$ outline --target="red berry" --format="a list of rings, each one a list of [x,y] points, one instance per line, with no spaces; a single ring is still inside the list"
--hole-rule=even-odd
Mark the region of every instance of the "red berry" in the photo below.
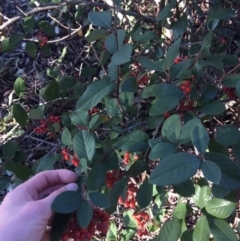
[[[167,112],[165,113],[164,114],[164,118],[166,119],[171,115],[169,114],[171,113]]]

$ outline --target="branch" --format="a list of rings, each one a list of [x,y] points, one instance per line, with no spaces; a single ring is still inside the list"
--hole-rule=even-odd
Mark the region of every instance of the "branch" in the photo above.
[[[75,1],[68,1],[57,4],[50,4],[34,8],[28,12],[25,13],[25,16],[18,16],[8,19],[7,22],[6,22],[0,26],[0,31],[4,30],[6,27],[15,22],[23,17],[25,17],[33,14],[39,12],[54,9],[61,8],[67,5],[79,5],[93,7],[97,7],[107,9],[114,9],[114,7],[104,3],[98,3],[87,1],[77,0]],[[156,22],[155,18],[149,16],[145,16],[135,11],[129,11],[119,8],[116,7],[117,11],[127,15],[133,16],[139,19],[141,18],[148,22],[153,23],[151,24],[156,24]]]

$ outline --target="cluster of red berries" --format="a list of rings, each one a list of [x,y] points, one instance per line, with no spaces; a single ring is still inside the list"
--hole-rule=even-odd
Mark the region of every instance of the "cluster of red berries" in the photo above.
[[[42,30],[39,30],[39,31],[37,35],[37,39],[38,37],[40,47],[44,47],[46,45],[48,41],[48,37],[44,36],[44,34]]]
[[[136,206],[136,193],[138,189],[138,188],[135,184],[130,181],[128,184],[127,191],[126,200],[125,200],[120,196],[118,200],[118,203],[122,205],[124,205],[125,208],[130,208],[134,209]]]
[[[190,100],[190,96],[189,95],[192,90],[191,83],[189,80],[187,80],[183,82],[180,86],[180,88],[183,92],[185,96],[185,100],[180,101],[179,106],[179,110],[184,111],[189,111],[193,109],[193,104],[194,104],[192,100]]]
[[[146,225],[147,227],[147,223],[150,219],[149,214],[144,211],[139,211],[141,212],[134,213],[133,215],[134,219],[137,221],[138,229],[137,234],[140,238],[141,237],[145,235],[148,235],[149,234],[149,230],[148,232]]]
[[[230,88],[225,86],[224,85],[223,90],[226,94],[228,98],[232,99],[236,99],[237,97],[235,93],[235,88]]]
[[[94,209],[93,216],[93,217],[90,223],[86,229],[79,227],[77,223],[76,217],[75,213],[73,216],[70,220],[69,224],[68,229],[63,235],[61,239],[63,241],[67,241],[71,239],[75,241],[88,241],[92,240],[93,235],[96,233],[103,235],[106,235],[107,231],[108,231],[109,221],[110,216],[105,211],[98,209]]]
[[[75,167],[79,166],[79,160],[75,152],[72,157],[71,155],[70,155],[68,150],[66,149],[62,149],[61,153],[63,157],[64,160],[67,161],[71,161],[71,162]]]
[[[108,172],[107,171],[106,180],[105,178],[105,183],[110,190],[116,182],[123,176],[123,173],[119,170],[113,170]]]
[[[140,65],[136,62],[133,64],[134,68],[132,72],[131,71],[131,76],[136,77],[134,78],[139,78],[138,77],[140,73],[141,68]],[[147,75],[142,76],[140,79],[138,79],[137,84],[140,85],[145,84],[147,83],[149,79]]]
[[[94,114],[99,112],[99,109],[95,107],[93,108],[88,110],[89,117],[90,116]]]
[[[124,154],[124,158],[123,161],[125,165],[128,165],[129,164],[130,154],[129,152],[125,152]]]
[[[54,115],[51,116],[47,119],[40,120],[41,125],[40,126],[33,129],[34,133],[39,134],[44,134],[48,132],[52,133],[51,132],[49,128],[49,125],[56,123],[60,123],[61,121],[59,116],[52,116]]]

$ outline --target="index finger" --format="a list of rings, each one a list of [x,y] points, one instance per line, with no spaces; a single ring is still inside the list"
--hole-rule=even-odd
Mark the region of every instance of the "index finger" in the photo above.
[[[77,180],[77,175],[73,172],[68,170],[62,169],[58,169],[60,170],[56,170],[44,171],[36,175],[27,181],[16,188],[17,189],[22,189],[27,190],[27,191],[33,198],[36,194],[37,195],[49,187],[56,185],[62,184],[66,184],[74,182]]]

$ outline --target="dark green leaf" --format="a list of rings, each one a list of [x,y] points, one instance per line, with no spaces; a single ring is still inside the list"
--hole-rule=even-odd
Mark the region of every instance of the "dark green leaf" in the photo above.
[[[222,126],[220,126],[216,133],[216,141],[220,144],[224,146],[231,146],[237,144],[240,140],[240,132],[237,127],[233,125],[227,125],[229,124]]]
[[[179,38],[179,39],[175,41],[169,49],[166,55],[165,61],[166,63],[166,67],[171,67],[173,64],[175,59],[178,55],[179,53],[179,49],[181,41],[181,38]]]
[[[149,159],[153,160],[160,159],[164,158],[170,155],[171,154],[175,153],[176,149],[177,151],[177,146],[170,143],[161,142],[159,143],[153,147],[149,155]]]
[[[158,61],[151,61],[151,60],[144,56],[140,56],[138,60],[142,67],[143,67],[149,70],[153,70],[163,72],[165,69],[165,62],[164,60]]]
[[[234,88],[235,88],[237,83],[239,82],[240,78],[240,74],[231,74],[233,75],[229,75],[224,78],[223,79],[222,84],[227,87]]]
[[[208,115],[214,116],[217,115],[222,114],[226,109],[224,103],[220,102],[213,102],[215,103],[211,103],[198,107],[198,110]]]
[[[135,161],[126,172],[125,174],[129,176],[134,177],[139,175],[148,169],[148,165],[147,164],[143,159],[138,159],[140,160]]]
[[[123,29],[119,29],[118,28],[117,33],[113,33],[107,36],[105,40],[105,46],[108,51],[112,54],[113,54],[119,50],[122,46],[126,35],[126,31]]]
[[[103,184],[106,177],[106,170],[103,165],[94,165],[94,166],[89,173],[87,177],[87,186],[89,190],[96,190],[100,188]]]
[[[121,85],[121,90],[127,92],[136,92],[138,88],[136,78],[132,77],[130,77],[126,79]]]
[[[91,161],[94,155],[95,151],[95,141],[93,137],[89,132],[85,130],[80,130],[82,131],[78,131],[78,133],[74,136],[73,143],[74,152],[76,153],[79,159],[84,158],[90,161]]]
[[[160,186],[164,186],[177,185],[186,181],[194,175],[199,167],[200,162],[198,158],[194,155],[193,155],[186,153],[178,153],[170,155],[169,156],[161,160],[161,161],[155,168],[152,172],[150,176],[149,182]]]
[[[229,190],[224,188],[218,185],[214,184],[212,186],[212,193],[214,197],[219,198],[223,198],[231,191]]]
[[[44,97],[48,100],[53,100],[59,97],[59,86],[56,80],[54,80],[50,82],[46,87],[44,91]]]
[[[110,203],[108,197],[103,194],[99,192],[89,192],[88,194],[91,201],[96,207],[102,208],[106,208],[110,206]]]
[[[89,118],[88,111],[86,110],[75,110],[77,111],[73,111],[69,113],[70,119],[71,117],[72,124],[76,125],[81,126],[87,127],[88,126],[88,122]]]
[[[29,118],[36,120],[38,120],[43,119],[44,115],[44,111],[42,109],[34,108],[36,109],[31,109],[29,112]]]
[[[178,193],[180,196],[185,197],[192,197],[195,193],[195,188],[192,181],[190,180],[187,181],[181,184],[173,186],[174,192]]]
[[[31,58],[35,58],[37,53],[37,47],[35,43],[31,42],[27,42],[26,45],[26,49],[28,53]]]
[[[218,241],[238,241],[238,239],[236,236],[236,235],[233,230],[230,226],[225,220],[217,219],[210,219],[209,221],[209,225],[210,231],[216,239]]]
[[[27,113],[23,107],[19,104],[14,104],[13,109],[13,116],[15,119],[20,125],[20,126],[25,127],[27,123],[28,119]]]
[[[192,229],[188,229],[186,230],[182,233],[180,241],[193,241],[193,234],[194,230]]]
[[[140,208],[144,208],[147,207],[150,203],[152,199],[153,191],[153,185],[148,183],[147,179],[146,181],[144,181],[142,185],[140,187],[137,192],[136,199],[138,204]]]
[[[80,192],[72,191],[65,191],[58,195],[53,202],[51,208],[52,206],[52,210],[56,212],[65,214],[74,212],[75,211],[80,207],[82,198]]]
[[[209,51],[210,48],[213,35],[213,32],[211,31],[209,31],[204,37],[200,51]]]
[[[174,64],[170,69],[170,77],[171,79],[182,78],[186,78],[190,76],[190,72],[189,68],[190,68],[192,64],[192,60],[190,59],[182,61],[178,64]]]
[[[11,140],[7,141],[4,145],[3,143],[2,150],[3,153],[6,159],[7,157],[8,159],[13,158],[15,154],[19,148],[18,143],[14,140]]]
[[[63,144],[64,145],[66,145],[67,146],[72,144],[71,134],[68,128],[64,128],[63,132],[62,130],[61,140]]]
[[[207,180],[216,184],[219,184],[221,177],[221,170],[217,164],[213,162],[209,161],[208,162],[207,160],[203,162],[202,167],[202,171],[204,176]]]
[[[124,212],[123,215],[123,219],[124,223],[127,227],[136,228],[137,226],[137,222],[135,218],[133,216],[134,211],[132,210],[128,210]]]
[[[170,16],[171,12],[170,12],[173,7],[172,5],[167,5],[160,11],[159,12],[157,16],[156,21],[158,22],[165,19]]]
[[[14,172],[17,178],[18,178],[24,181],[29,179],[29,177],[33,175],[33,173],[30,168],[27,167],[20,164],[16,164],[18,165],[14,165]]]
[[[24,18],[23,21],[23,28],[26,34],[29,34],[32,30],[36,22],[34,16],[28,16]]]
[[[201,125],[198,124],[194,126],[191,132],[191,140],[194,146],[198,151],[199,153],[204,154],[207,149],[209,143],[209,139],[210,139],[207,131],[206,128]]]
[[[112,24],[112,12],[110,11],[94,12],[92,11],[88,13],[88,18],[91,23],[96,26],[102,27],[108,29],[110,29]]]
[[[77,105],[77,109],[82,110],[86,110],[90,109],[94,107],[106,96],[113,90],[114,84],[114,83],[109,80],[105,79],[107,80],[102,80],[94,82],[89,86],[83,94],[78,100]]]
[[[175,85],[171,84],[161,83],[153,86],[155,87],[152,90],[153,95],[159,99],[161,99],[167,97],[175,97],[179,99],[179,100],[183,97],[183,93],[179,87]]]
[[[11,179],[8,177],[1,176],[0,179],[0,192],[6,190],[10,184],[11,183]]]
[[[73,87],[76,83],[76,81],[74,77],[73,76],[69,76],[67,75],[65,76],[64,76],[60,79],[59,84],[59,89],[64,91],[68,91],[66,90],[69,89]]]
[[[104,37],[108,34],[108,31],[104,29],[96,29],[92,31],[91,31],[87,37],[86,36],[86,40],[89,42],[92,42]]]
[[[124,44],[117,52],[113,54],[112,59],[112,64],[117,65],[121,65],[130,61],[131,56],[132,52],[132,45],[128,43],[129,44]]]
[[[44,157],[40,160],[40,162],[36,170],[36,172],[39,172],[47,170],[52,170],[55,163],[61,160],[61,155],[59,154],[55,154],[51,155],[48,155]]]
[[[54,36],[55,34],[55,30],[53,26],[49,23],[46,21],[42,21],[38,23],[39,26],[43,31],[45,33],[49,36]]]
[[[88,201],[84,199],[80,199],[79,204],[79,208],[77,209],[76,216],[78,224],[81,228],[87,228],[89,224],[92,219],[93,213],[93,209],[89,202]]]
[[[148,145],[147,141],[149,137],[148,136],[146,133],[140,130],[139,130],[132,132],[132,133],[122,137],[115,143],[115,146],[119,148],[123,151],[129,151],[131,152],[142,151],[148,147]]]

